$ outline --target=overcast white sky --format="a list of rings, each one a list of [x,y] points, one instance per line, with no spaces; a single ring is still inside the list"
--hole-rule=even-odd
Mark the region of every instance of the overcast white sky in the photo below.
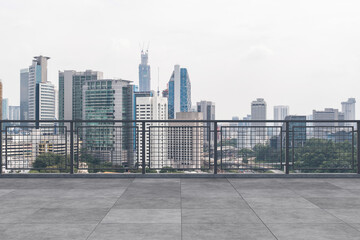
[[[357,98],[357,118],[360,118],[360,36],[360,0],[253,0],[230,1],[188,0],[175,1],[165,0],[58,0],[0,0],[0,77],[3,81],[4,89],[3,96],[10,98],[10,105],[19,105],[19,69],[30,66],[33,56],[42,55],[51,57],[48,64],[48,79],[58,85],[58,70],[72,70],[82,71],[89,69],[103,71],[106,78],[121,78],[131,80],[138,85],[138,65],[140,61],[140,52],[139,43],[150,41],[149,58],[152,76],[152,89],[157,90],[157,68],[160,67],[160,90],[165,89],[175,63],[188,68],[192,86],[192,97],[193,105],[200,100],[210,100],[216,103],[216,119],[229,119],[233,116],[244,116],[250,113],[250,102],[256,98],[264,97],[268,105],[268,118],[273,118],[273,105],[289,105],[291,114],[311,114],[313,109],[321,110],[326,107],[341,108],[341,102],[350,97]]]

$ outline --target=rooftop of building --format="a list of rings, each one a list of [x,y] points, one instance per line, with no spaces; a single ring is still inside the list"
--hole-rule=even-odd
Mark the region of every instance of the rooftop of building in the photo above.
[[[269,178],[265,179],[243,178],[239,179],[217,178],[156,178],[117,178],[113,179],[97,178],[33,178],[29,179],[11,178],[3,178],[0,182],[0,239],[158,239],[198,239],[340,239],[360,239],[360,179],[316,178],[301,179],[297,178]]]

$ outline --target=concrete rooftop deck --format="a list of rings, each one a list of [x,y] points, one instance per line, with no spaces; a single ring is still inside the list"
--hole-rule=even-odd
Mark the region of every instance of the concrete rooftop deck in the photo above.
[[[173,240],[182,239],[210,240],[219,239],[360,239],[360,179],[228,179],[224,178],[180,179],[143,179],[139,178],[119,179],[0,179],[0,239],[102,239],[149,239],[156,240],[169,239]]]

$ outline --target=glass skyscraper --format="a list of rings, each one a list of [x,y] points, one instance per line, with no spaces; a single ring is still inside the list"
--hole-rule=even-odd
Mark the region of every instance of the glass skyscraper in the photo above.
[[[191,109],[191,85],[189,76],[188,72],[186,68],[182,68],[178,65],[174,65],[174,70],[169,81],[168,86],[169,93],[168,98],[168,115],[169,119],[174,119],[177,112],[189,112]]]
[[[98,71],[87,70],[84,72],[78,72],[71,70],[59,71],[59,97],[58,101],[59,109],[59,120],[79,120],[83,119],[83,108],[82,110],[83,102],[83,87],[86,81],[99,80],[103,78],[103,73]]]
[[[20,72],[20,120],[28,120],[28,112],[29,96],[28,98],[29,90],[28,86],[29,78],[29,69],[27,68],[25,69],[21,69]]]
[[[146,50],[147,51],[142,50],[141,53],[141,64],[139,64],[139,91],[141,92],[146,91],[150,91],[151,89],[151,84],[150,67],[148,64],[148,51]]]

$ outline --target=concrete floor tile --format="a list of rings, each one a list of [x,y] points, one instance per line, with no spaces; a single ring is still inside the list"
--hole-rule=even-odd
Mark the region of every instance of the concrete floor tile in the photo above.
[[[305,198],[316,205],[321,208],[326,209],[337,209],[335,208],[344,209],[360,209],[360,198]]]
[[[164,223],[175,223],[173,224],[181,223],[181,209],[111,209],[104,219],[103,219],[102,223],[157,223],[155,224]]]
[[[48,239],[55,240],[85,240],[91,233],[96,226],[96,224],[86,224],[88,225],[80,224],[18,224],[10,227],[2,234],[0,238],[3,240],[50,240]]]
[[[272,223],[342,223],[342,221],[328,213],[322,209],[316,208],[309,209],[286,209],[282,210],[278,209],[253,209],[256,213],[262,220],[265,224]]]
[[[180,209],[181,207],[181,201],[180,197],[178,198],[122,198],[120,197],[114,206],[114,209]]]
[[[325,209],[326,211],[340,219],[347,223],[359,223],[360,225],[360,209]]]
[[[360,240],[360,232],[356,230],[352,227],[348,225],[342,223],[336,224],[320,224],[316,223],[306,224],[300,224],[268,224],[268,227],[279,240],[304,240],[308,239],[325,240]]]
[[[28,223],[59,224],[96,224],[100,222],[105,216],[110,209],[104,208],[81,209],[67,208],[42,208],[27,217],[24,221],[24,223]]]
[[[229,224],[250,223],[261,223],[261,222],[251,209],[182,209],[182,223],[187,224]]]
[[[288,208],[318,208],[317,206],[307,200],[303,198],[297,197],[299,198],[245,198],[245,201],[247,201],[251,208],[273,208],[283,209]]]
[[[183,209],[214,209],[212,208],[219,209],[230,209],[245,208],[249,208],[248,204],[239,196],[237,197],[225,197],[220,196],[217,198],[213,197],[209,198],[199,197],[187,197],[185,196],[181,198],[181,204]]]
[[[181,224],[149,224],[151,223],[143,224],[131,224],[127,223],[115,224],[106,224],[102,223],[94,231],[89,238],[89,240],[152,240],[181,240]]]
[[[220,239],[225,240],[270,240],[275,238],[263,223],[250,223],[252,224],[244,223],[240,224],[185,224],[182,225],[182,235],[184,240],[216,240]]]
[[[40,209],[35,207],[34,205],[33,208],[0,208],[0,223],[19,223],[23,222],[26,218],[34,213]]]

